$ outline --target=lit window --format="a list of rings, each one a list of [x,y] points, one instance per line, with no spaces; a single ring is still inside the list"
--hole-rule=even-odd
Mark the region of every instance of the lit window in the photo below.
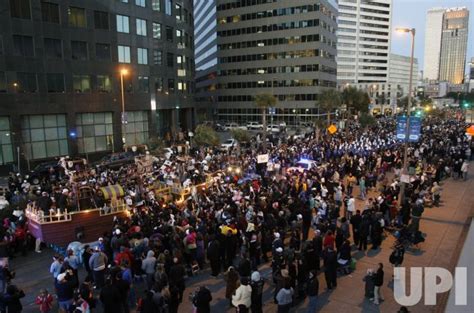
[[[137,52],[138,64],[144,64],[144,65],[148,64],[148,49],[142,48],[137,48]]]
[[[112,91],[112,86],[110,76],[106,75],[97,75],[97,90],[100,92],[104,92],[108,93]]]
[[[73,88],[74,92],[79,93],[90,92],[90,76],[88,75],[73,75]]]
[[[171,16],[172,14],[172,0],[165,0],[165,14]]]
[[[81,8],[73,7],[69,7],[68,14],[69,25],[71,26],[80,27],[86,27],[86,18],[85,9]]]
[[[131,62],[130,53],[130,47],[128,46],[120,46],[119,44],[118,49],[118,62],[123,63],[129,63]]]
[[[145,7],[146,5],[145,0],[135,0],[135,4],[138,6]]]
[[[152,0],[152,10],[157,11],[161,11],[161,0]]]
[[[136,34],[142,36],[147,36],[147,33],[146,20],[136,18]]]
[[[125,33],[129,33],[129,17],[127,16],[117,15],[117,32]]]
[[[156,39],[161,39],[161,24],[157,23],[153,23],[153,38]]]

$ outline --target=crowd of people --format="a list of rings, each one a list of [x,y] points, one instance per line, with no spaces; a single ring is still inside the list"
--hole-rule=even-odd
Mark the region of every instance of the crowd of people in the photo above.
[[[274,299],[280,313],[289,312],[293,304],[309,297],[308,312],[315,312],[320,288],[318,273],[323,272],[328,291],[337,287],[338,274],[345,274],[354,269],[353,250],[380,249],[385,230],[393,230],[398,238],[407,232],[420,240],[420,219],[426,206],[439,206],[442,192],[441,181],[448,177],[467,179],[472,143],[465,133],[466,123],[456,120],[428,119],[424,121],[421,139],[408,147],[408,179],[401,204],[399,197],[402,181],[403,145],[395,139],[395,119],[382,117],[374,126],[365,128],[354,126],[350,133],[340,132],[317,139],[310,132],[304,138],[292,139],[270,148],[255,144],[251,148],[240,147],[224,151],[208,148],[192,148],[187,156],[174,152],[163,164],[155,164],[154,173],[129,182],[137,168],[130,164],[117,170],[93,169],[82,175],[76,183],[90,186],[96,191],[94,201],[97,206],[107,205],[100,197],[99,188],[113,183],[123,185],[131,218],[115,220],[109,231],[99,238],[97,244],[86,246],[81,256],[70,250],[64,255],[56,255],[50,269],[59,307],[64,312],[89,312],[100,305],[106,313],[125,313],[137,306],[138,312],[178,312],[186,286],[187,277],[200,274],[209,266],[212,277],[222,277],[226,283],[226,299],[239,312],[262,312],[264,284],[274,284]],[[11,243],[11,232],[19,228],[24,230],[25,221],[21,212],[29,202],[48,213],[51,209],[74,210],[74,188],[69,180],[65,180],[53,171],[35,188],[16,175],[11,177],[9,202],[19,213],[3,223],[3,242]],[[239,167],[242,172],[218,176],[205,188],[193,191],[183,203],[168,201],[147,190],[146,182],[176,179],[191,186],[202,181],[204,173],[225,170],[230,166]],[[377,306],[383,299],[382,289],[384,278],[383,263],[366,277],[366,294]],[[198,313],[209,312],[212,295],[208,288],[202,286],[192,293],[191,300]],[[42,312],[51,312],[53,299],[47,290],[42,290],[36,300]],[[401,265],[406,244],[399,239],[389,260],[394,266]],[[301,159],[315,160],[318,166],[307,170],[288,170]],[[272,278],[266,282],[259,271],[260,266],[271,261]],[[5,288],[1,291],[15,299],[21,297],[21,290]],[[269,161],[264,167],[257,162],[257,156],[267,152]],[[87,275],[81,278],[79,269],[83,266]],[[356,199],[364,204],[356,207]],[[9,248],[10,256],[17,250]]]

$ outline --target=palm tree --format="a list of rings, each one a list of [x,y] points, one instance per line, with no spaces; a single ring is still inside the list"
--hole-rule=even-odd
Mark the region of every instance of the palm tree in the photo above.
[[[276,97],[270,94],[258,94],[260,95],[256,95],[255,100],[256,106],[261,109],[262,114],[263,134],[263,146],[265,150],[266,148],[267,126],[266,117],[266,111],[271,107],[275,106],[276,102],[277,102]]]
[[[327,113],[327,121],[328,127],[331,123],[331,112],[339,108],[341,104],[341,95],[337,90],[333,89],[329,89],[322,92],[319,98],[319,103],[318,107]]]

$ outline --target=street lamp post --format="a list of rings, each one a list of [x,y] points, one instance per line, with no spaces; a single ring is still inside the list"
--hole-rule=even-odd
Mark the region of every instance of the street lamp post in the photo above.
[[[126,121],[125,114],[125,106],[124,87],[124,76],[128,75],[128,70],[126,69],[121,69],[120,72],[121,93],[121,131],[123,148],[125,149],[125,140],[126,142],[125,135],[125,125]]]
[[[407,113],[406,125],[405,134],[404,144],[403,161],[403,166],[400,179],[401,185],[399,198],[400,202],[400,205],[403,205],[405,194],[406,183],[406,179],[408,172],[408,144],[410,124],[410,109],[412,93],[413,73],[414,56],[415,34],[416,32],[414,28],[397,28],[396,31],[400,33],[411,33],[411,54],[410,65],[409,86],[406,109]]]

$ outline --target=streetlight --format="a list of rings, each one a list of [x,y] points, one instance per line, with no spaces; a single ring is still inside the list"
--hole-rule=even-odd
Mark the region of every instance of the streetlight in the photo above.
[[[120,70],[120,74],[121,92],[121,122],[122,128],[121,126],[122,138],[122,142],[124,146],[124,150],[125,148],[125,125],[126,121],[125,114],[125,107],[124,88],[124,76],[128,75],[128,70],[124,68]]]
[[[404,144],[403,166],[400,179],[401,183],[400,193],[399,197],[400,201],[400,205],[403,205],[404,200],[404,196],[407,178],[407,165],[408,159],[408,139],[410,126],[410,110],[412,89],[413,77],[414,51],[415,39],[415,28],[400,27],[395,29],[397,33],[411,33],[411,54],[410,65],[409,88],[407,98],[407,104],[406,106],[407,114]]]

